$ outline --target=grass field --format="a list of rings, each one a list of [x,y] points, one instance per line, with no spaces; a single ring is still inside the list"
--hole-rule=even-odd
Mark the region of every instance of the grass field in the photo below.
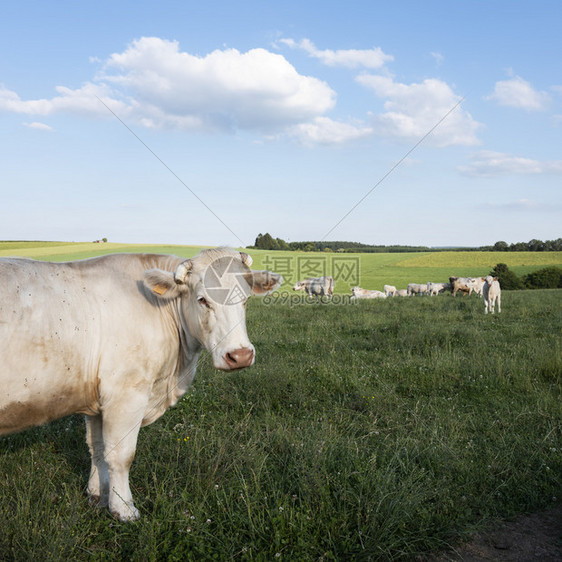
[[[195,382],[186,396],[160,420],[141,431],[130,483],[142,520],[127,525],[88,505],[85,494],[89,465],[82,418],[74,416],[0,440],[0,560],[34,560],[409,560],[417,555],[443,548],[490,520],[548,506],[562,499],[562,340],[561,290],[514,291],[503,294],[502,315],[484,315],[481,299],[441,297],[362,301],[344,306],[306,302],[291,307],[253,298],[248,305],[248,331],[258,353],[255,367],[228,375],[213,369],[208,354],[203,355]],[[387,267],[399,267],[392,255]]]
[[[544,267],[553,265],[562,267],[562,252],[440,252],[418,253],[348,254],[290,252],[253,250],[246,250],[254,259],[254,269],[269,269],[282,274],[286,280],[282,290],[291,290],[292,285],[299,279],[324,275],[332,275],[336,281],[335,292],[350,295],[350,288],[356,285],[369,289],[382,289],[385,283],[406,289],[408,283],[445,282],[451,275],[464,276],[486,276],[497,263],[506,263],[517,275],[523,275]],[[168,253],[190,258],[201,250],[202,246],[180,246],[81,243],[33,242],[0,242],[0,256],[19,256],[51,261],[65,261],[92,257],[108,253],[129,252]]]

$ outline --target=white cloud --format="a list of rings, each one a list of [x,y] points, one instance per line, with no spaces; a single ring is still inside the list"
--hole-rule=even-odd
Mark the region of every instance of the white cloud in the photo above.
[[[393,61],[394,57],[383,52],[379,47],[366,50],[349,49],[345,50],[320,50],[308,39],[304,39],[298,42],[292,39],[282,39],[278,41],[294,49],[301,49],[308,53],[311,57],[319,59],[322,63],[328,66],[340,66],[350,68],[362,68],[379,69],[387,62]]]
[[[301,144],[308,145],[315,145],[319,144],[328,145],[343,144],[347,142],[372,135],[374,130],[370,127],[359,124],[355,125],[336,121],[325,117],[319,117],[310,123],[304,123],[297,125],[290,129],[289,135],[298,140]]]
[[[501,105],[534,111],[545,110],[550,100],[549,94],[545,92],[535,90],[529,82],[518,76],[516,76],[508,80],[496,82],[493,93],[484,99],[494,100]]]
[[[124,52],[111,55],[96,78],[75,90],[60,86],[56,88],[58,95],[51,99],[23,100],[15,93],[5,88],[0,89],[0,109],[32,115],[49,115],[61,110],[107,116],[107,109],[99,102],[98,97],[121,117],[132,119],[147,127],[189,130],[231,130],[242,129],[273,131],[309,121],[321,116],[335,105],[335,92],[324,82],[316,78],[300,75],[283,56],[261,49],[254,49],[242,54],[235,49],[217,50],[203,57],[180,51],[178,43],[154,37],[145,37],[133,42]]]
[[[463,175],[472,176],[487,177],[505,175],[523,175],[556,174],[562,174],[562,160],[541,162],[541,161],[511,155],[497,152],[487,151],[482,151],[472,156],[470,165],[458,167],[458,169]]]
[[[0,89],[0,110],[8,111],[30,115],[50,115],[54,113],[67,111],[88,114],[106,115],[107,111],[97,98],[103,99],[105,103],[116,111],[125,113],[128,109],[125,103],[113,99],[110,90],[103,84],[97,84],[87,83],[81,88],[74,90],[61,86],[54,88],[59,95],[50,99],[22,100],[17,93],[2,87]]]
[[[317,78],[300,74],[282,55],[259,48],[242,53],[235,49],[216,50],[202,57],[180,50],[178,42],[155,37],[144,37],[134,41],[124,50],[108,57],[92,80],[75,89],[63,86],[56,87],[54,97],[47,99],[21,99],[17,93],[0,85],[0,110],[36,116],[47,116],[59,112],[79,113],[96,118],[111,118],[108,108],[127,122],[148,128],[190,131],[257,131],[267,138],[277,138],[283,134],[306,145],[319,144],[341,144],[373,135],[385,136],[412,143],[420,139],[441,121],[428,140],[439,146],[478,144],[476,133],[480,126],[461,106],[444,118],[461,99],[446,82],[430,78],[420,83],[402,84],[388,77],[363,74],[356,80],[384,100],[384,113],[367,114],[363,121],[348,119],[344,121],[327,116],[336,104],[336,94],[327,83]],[[281,43],[306,51],[326,64],[359,68],[379,68],[394,58],[377,48],[368,50],[319,50],[307,39],[298,43],[284,38]]]
[[[377,134],[412,142],[420,139],[439,123],[428,141],[439,146],[462,145],[474,145],[479,144],[476,134],[482,125],[475,121],[469,113],[460,106],[448,114],[462,98],[455,93],[447,83],[437,79],[426,79],[422,83],[402,84],[387,76],[363,74],[357,77],[358,82],[372,90],[377,97],[388,99],[384,104],[385,113],[373,116],[373,125]]]
[[[111,55],[102,79],[131,93],[155,126],[176,126],[189,129],[198,124],[207,128],[272,130],[315,118],[332,108],[335,103],[335,92],[325,83],[315,78],[300,75],[283,56],[261,49],[254,49],[242,54],[235,49],[217,50],[203,57],[199,57],[180,51],[178,43],[153,37],[136,40],[124,53]]]
[[[444,57],[441,53],[437,52],[431,52],[430,54],[435,61],[437,66],[439,66],[443,63],[444,59]]]
[[[33,122],[29,123],[23,123],[23,125],[29,128],[37,130],[48,131],[53,131],[52,127],[46,124],[39,122]]]

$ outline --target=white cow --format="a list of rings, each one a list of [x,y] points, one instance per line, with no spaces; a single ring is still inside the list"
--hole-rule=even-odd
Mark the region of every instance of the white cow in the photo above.
[[[427,293],[427,284],[410,283],[407,288],[408,296],[409,296],[417,294],[422,295],[422,296]]]
[[[390,296],[395,296],[397,290],[395,286],[388,285],[384,285],[383,289],[384,293],[387,297]]]
[[[474,278],[471,278],[471,282],[473,289],[474,292],[478,295],[482,295],[483,289],[483,287],[485,283],[485,278],[483,277],[478,277]]]
[[[387,298],[386,294],[378,290],[371,290],[363,289],[359,287],[353,287],[352,290],[353,296],[350,298],[355,299],[362,299]]]
[[[449,278],[452,295],[456,297],[457,292],[461,291],[464,294],[468,293],[470,295],[474,289],[474,285],[471,278],[467,277],[460,277],[452,276]]]
[[[226,371],[248,367],[254,363],[255,351],[248,338],[245,320],[245,304],[250,294],[265,294],[281,285],[281,276],[267,272],[256,272],[249,270],[252,260],[247,254],[223,248],[202,252],[190,260],[167,255],[120,254],[67,263],[50,263],[14,258],[0,258],[0,435],[18,431],[75,413],[85,414],[87,439],[92,461],[87,491],[90,497],[123,521],[138,519],[139,514],[133,502],[128,480],[129,470],[134,457],[139,428],[155,421],[186,392],[195,374],[197,360],[203,348],[210,353],[215,367]]]
[[[333,278],[329,276],[324,276],[326,277],[309,278],[302,281],[298,281],[293,288],[294,291],[304,290],[309,296],[314,296],[317,298],[323,296],[331,297],[333,294],[334,282]]]
[[[489,309],[493,315],[495,309],[495,305],[497,301],[498,313],[501,313],[501,288],[497,277],[487,276],[484,284],[482,293],[485,309],[485,313],[487,314]]]
[[[431,296],[437,295],[441,293],[442,293],[448,289],[450,285],[446,283],[438,283],[428,282],[427,285],[427,293]]]

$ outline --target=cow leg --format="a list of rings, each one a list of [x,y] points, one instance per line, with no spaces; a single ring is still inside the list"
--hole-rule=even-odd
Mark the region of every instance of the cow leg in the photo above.
[[[102,507],[107,507],[109,499],[109,476],[108,467],[104,455],[104,446],[102,428],[102,416],[100,414],[93,416],[85,416],[86,422],[86,437],[91,457],[91,468],[87,491],[90,501]]]
[[[501,313],[501,295],[498,295],[497,297],[498,313]]]
[[[122,521],[131,521],[139,518],[140,514],[134,505],[129,483],[129,471],[134,458],[139,430],[146,410],[148,399],[148,394],[125,392],[119,395],[119,400],[113,403],[108,407],[103,408],[103,433],[105,452],[105,457],[108,467],[110,487],[109,492],[109,506],[110,512]]]

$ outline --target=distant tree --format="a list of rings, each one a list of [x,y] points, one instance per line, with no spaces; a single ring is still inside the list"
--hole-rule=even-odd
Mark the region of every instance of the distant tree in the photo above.
[[[558,267],[546,267],[526,275],[523,279],[524,284],[526,288],[534,289],[543,288],[562,288],[562,269]]]
[[[105,236],[103,239],[102,237],[102,242],[105,243],[109,242],[108,241],[108,240]]]
[[[494,244],[493,249],[495,251],[508,251],[508,244],[504,241],[499,241]]]
[[[499,282],[502,289],[508,290],[512,290],[523,289],[524,287],[522,280],[512,271],[508,267],[505,263],[498,263],[492,270],[490,273],[493,277],[497,277]]]
[[[528,242],[528,250],[531,251],[543,251],[545,246],[544,247],[544,243],[541,240],[533,239]]]
[[[562,251],[562,238],[559,238],[555,240],[550,240],[545,242],[545,251]]]
[[[268,250],[287,250],[291,249],[287,243],[280,238],[273,238],[269,233],[263,234],[260,233],[256,238],[253,248]]]
[[[274,245],[274,240],[272,236],[268,233],[264,234],[266,235],[259,234],[255,242],[255,247],[259,249],[272,250]]]
[[[510,251],[529,251],[529,243],[527,242],[516,242],[518,243],[513,243],[509,245],[507,250]]]

